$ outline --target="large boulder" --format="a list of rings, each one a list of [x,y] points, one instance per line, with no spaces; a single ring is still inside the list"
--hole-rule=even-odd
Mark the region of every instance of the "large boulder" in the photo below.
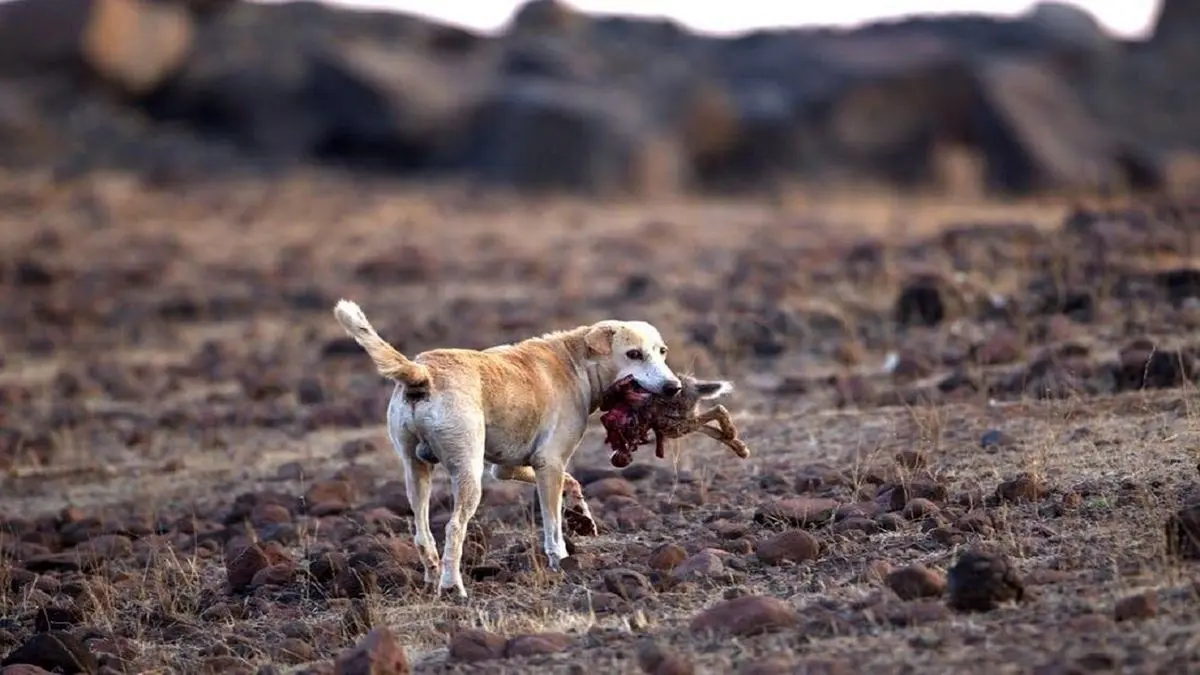
[[[1078,5],[1052,0],[1042,0],[1033,6],[1023,18],[1037,31],[1044,35],[1052,48],[1065,49],[1083,56],[1103,57],[1111,54],[1116,50],[1117,42],[1104,29],[1094,15]]]
[[[849,37],[825,45],[820,52],[827,69],[838,74],[841,83],[824,103],[815,105],[805,132],[821,161],[816,170],[830,177],[854,181],[868,179],[908,187],[924,186],[934,181],[935,169],[932,150],[939,138],[963,138],[969,134],[976,89],[968,63],[954,46],[932,34],[909,34],[886,37]]]
[[[349,160],[396,169],[424,168],[430,161],[442,139],[439,128],[454,118],[451,114],[467,81],[455,60],[442,60],[427,53],[432,34],[402,15],[375,25],[356,25],[361,17],[344,18],[320,6],[280,7],[240,2],[202,24],[197,32],[195,51],[177,77],[140,101],[145,110],[158,119],[180,120],[197,129],[226,138],[257,153],[286,163],[314,159]]]
[[[675,193],[686,184],[686,167],[674,136],[659,129],[640,100],[616,89],[580,86],[541,79],[501,80],[474,108],[466,137],[458,152],[459,163],[485,182],[541,192],[565,191],[596,196],[649,196]]]
[[[1031,59],[1009,58],[990,61],[977,69],[983,101],[982,109],[994,126],[986,147],[992,166],[993,183],[1004,188],[1019,191],[1048,189],[1093,190],[1158,187],[1163,181],[1162,170],[1155,156],[1129,139],[1121,137],[1087,110],[1064,82],[1042,63]]]
[[[1155,187],[1161,183],[1161,172],[1154,154],[1116,131],[1092,114],[1055,68],[1055,57],[1047,51],[1034,56],[965,55],[953,44],[933,34],[911,33],[889,37],[848,36],[821,48],[829,70],[840,73],[841,82],[815,110],[804,130],[817,146],[822,170],[847,180],[878,179],[892,185],[916,187],[954,181],[948,172],[978,177],[980,190],[1003,193],[1023,193],[1042,190],[1083,190]],[[947,162],[976,164],[980,166],[947,170]]]
[[[0,72],[26,74],[83,66],[102,79],[131,94],[138,95],[151,91],[179,70],[191,51],[194,29],[191,15],[180,5],[142,0],[13,0],[0,6]]]
[[[1160,0],[1158,13],[1150,41],[1157,46],[1166,47],[1190,47],[1195,50],[1196,37],[1200,32],[1200,6],[1193,0]]]

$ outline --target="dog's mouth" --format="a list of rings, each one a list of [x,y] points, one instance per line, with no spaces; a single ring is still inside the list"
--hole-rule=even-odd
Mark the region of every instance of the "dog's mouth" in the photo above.
[[[635,379],[633,375],[627,375],[610,385],[610,392],[620,395],[627,401],[634,402],[639,402],[647,399],[653,395],[653,392],[644,387]]]

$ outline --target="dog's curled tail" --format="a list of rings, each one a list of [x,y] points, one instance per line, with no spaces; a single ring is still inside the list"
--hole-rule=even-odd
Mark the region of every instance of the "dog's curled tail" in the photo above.
[[[359,306],[352,301],[341,299],[334,308],[335,317],[348,334],[366,351],[382,376],[402,383],[411,389],[423,389],[429,386],[430,374],[426,366],[413,362],[397,350],[376,332]]]

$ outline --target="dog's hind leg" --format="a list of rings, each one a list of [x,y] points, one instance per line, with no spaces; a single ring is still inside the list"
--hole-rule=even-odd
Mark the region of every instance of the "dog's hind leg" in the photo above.
[[[579,529],[585,530],[580,534],[591,535],[598,534],[598,530],[595,520],[583,495],[581,484],[568,472],[563,471],[564,485],[565,509],[576,509],[587,522],[578,524]],[[532,466],[510,466],[492,465],[491,472],[492,476],[499,480],[510,480],[537,485],[536,473]]]
[[[432,474],[435,466],[419,459],[417,454],[419,443],[415,435],[405,433],[399,453],[405,470],[406,495],[413,511],[413,523],[414,543],[420,554],[424,568],[424,579],[426,583],[434,583],[439,566],[436,542],[431,531],[429,510],[432,490]]]
[[[439,595],[447,589],[456,589],[460,599],[467,596],[461,572],[462,553],[469,522],[476,512],[481,501],[484,458],[485,429],[482,420],[476,422],[461,420],[456,422],[454,427],[440,430],[437,435],[438,453],[451,475],[451,489],[454,500],[451,516],[446,525],[441,574],[438,590]]]

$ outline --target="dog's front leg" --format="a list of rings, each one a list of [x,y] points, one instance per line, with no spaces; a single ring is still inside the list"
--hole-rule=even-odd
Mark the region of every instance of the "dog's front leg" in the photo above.
[[[547,463],[535,469],[537,490],[543,523],[543,545],[551,570],[561,570],[560,562],[568,556],[563,529],[562,498],[565,480],[565,471],[562,465],[557,463]]]

